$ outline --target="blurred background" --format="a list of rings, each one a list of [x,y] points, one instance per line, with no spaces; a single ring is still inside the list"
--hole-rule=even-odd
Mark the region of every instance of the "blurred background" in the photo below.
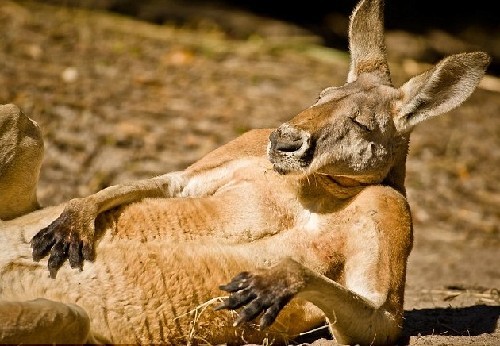
[[[245,39],[254,35],[277,35],[281,29],[273,21],[284,21],[319,37],[325,46],[343,49],[347,46],[347,34],[348,17],[356,4],[355,0],[270,1],[258,0],[117,0],[49,0],[45,2],[68,6],[78,6],[106,10],[127,15],[157,24],[172,23],[179,25],[201,26],[219,29],[232,38]],[[494,58],[489,70],[492,74],[500,74],[500,25],[499,14],[490,0],[465,1],[437,0],[386,0],[385,18],[389,41],[403,40],[406,44],[394,44],[398,49],[390,51],[392,58],[404,59],[409,57],[423,61],[433,62],[446,55],[463,50],[483,50],[489,52]]]

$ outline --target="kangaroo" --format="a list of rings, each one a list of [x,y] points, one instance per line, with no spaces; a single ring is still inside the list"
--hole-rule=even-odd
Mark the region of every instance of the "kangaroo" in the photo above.
[[[405,167],[411,130],[419,123],[454,109],[470,96],[484,74],[491,58],[483,51],[452,55],[398,87],[392,85],[384,41],[382,0],[361,0],[351,14],[349,29],[350,66],[345,85],[323,89],[315,103],[276,129],[254,129],[203,157],[187,169],[124,185],[111,186],[88,197],[73,199],[64,204],[36,210],[36,194],[22,206],[5,212],[0,237],[4,249],[0,254],[0,341],[5,343],[38,342],[50,343],[95,342],[118,343],[262,343],[266,340],[284,345],[301,333],[327,323],[333,337],[339,344],[394,345],[401,333],[407,260],[412,248],[412,224],[410,208],[405,197]],[[42,155],[36,126],[9,106],[10,112],[28,124],[18,134],[19,138],[38,138],[30,145],[16,145],[18,162],[3,169],[7,172],[17,169],[31,171],[36,182],[40,161],[26,158]],[[13,174],[0,174],[1,186],[11,186],[9,200],[34,185],[25,185]],[[2,151],[10,128],[0,136]],[[206,307],[215,302],[215,309]]]

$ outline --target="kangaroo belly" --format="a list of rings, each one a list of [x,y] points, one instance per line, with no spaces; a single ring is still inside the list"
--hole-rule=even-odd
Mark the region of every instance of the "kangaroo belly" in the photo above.
[[[98,253],[95,263],[86,262],[82,272],[63,265],[55,279],[48,278],[46,259],[37,263],[32,261],[29,243],[24,240],[19,242],[17,250],[18,256],[2,263],[2,279],[0,285],[0,299],[6,301],[20,301],[42,298],[78,305],[86,311],[90,318],[90,330],[95,339],[118,343],[154,343],[165,342],[175,344],[205,340],[215,343],[230,342],[260,342],[265,338],[281,342],[321,323],[323,314],[311,305],[299,300],[294,301],[283,312],[273,328],[261,334],[256,325],[247,324],[233,329],[232,325],[236,317],[235,312],[213,311],[221,296],[226,295],[217,288],[242,270],[252,270],[263,264],[254,258],[259,257],[257,247],[250,243],[236,246],[205,238],[195,239],[162,239],[142,241],[138,239],[119,238],[108,232],[103,235],[97,249]],[[10,239],[20,239],[12,233]]]
[[[280,316],[282,321],[264,335],[255,325],[246,325],[235,330],[232,325],[236,318],[236,314],[225,311],[213,311],[225,294],[218,287],[243,270],[254,270],[258,265],[255,255],[243,248],[208,242],[187,241],[182,243],[167,242],[149,243],[142,249],[139,244],[120,244],[121,249],[108,249],[103,243],[102,256],[93,265],[101,264],[105,269],[106,277],[104,281],[108,285],[110,293],[103,297],[102,303],[110,313],[106,316],[113,332],[112,340],[116,341],[127,334],[127,341],[182,343],[187,341],[208,340],[212,343],[222,343],[232,341],[240,343],[244,340],[259,342],[267,335],[274,338],[286,339],[310,328],[318,323],[322,313],[299,301],[291,305],[289,312]],[[302,325],[291,322],[300,316],[306,316]],[[98,315],[98,311],[90,311],[89,316]],[[99,333],[99,324],[92,328]]]

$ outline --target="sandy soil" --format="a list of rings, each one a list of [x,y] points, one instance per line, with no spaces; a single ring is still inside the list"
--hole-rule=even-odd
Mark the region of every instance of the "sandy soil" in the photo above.
[[[43,205],[56,204],[74,197],[87,195],[109,185],[181,169],[213,149],[251,128],[274,127],[312,103],[324,86],[344,84],[348,63],[347,53],[321,47],[317,37],[307,36],[284,23],[274,23],[279,29],[272,36],[252,35],[246,40],[230,40],[224,31],[214,25],[188,27],[168,25],[156,26],[104,13],[94,13],[59,7],[50,7],[30,2],[1,1],[0,6],[0,104],[14,103],[41,125],[46,143],[46,153],[39,190],[39,198]],[[460,108],[417,128],[412,137],[407,179],[408,195],[415,221],[415,246],[409,261],[406,300],[405,343],[413,345],[500,345],[500,328],[498,322],[500,311],[500,233],[500,120],[500,82],[494,76],[487,76],[477,91]],[[410,76],[426,68],[425,64],[407,58],[391,60],[394,82],[399,85]],[[389,33],[388,50],[405,43]]]

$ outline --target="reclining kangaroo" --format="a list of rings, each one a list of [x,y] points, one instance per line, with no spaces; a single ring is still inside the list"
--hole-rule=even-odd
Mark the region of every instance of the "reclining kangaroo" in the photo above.
[[[0,125],[0,159],[1,225],[0,341],[10,343],[32,342],[191,343],[262,343],[266,339],[278,345],[328,321],[332,335],[340,344],[392,344],[399,338],[402,324],[406,263],[412,247],[412,222],[404,188],[405,168],[410,132],[418,123],[451,110],[467,99],[477,86],[490,60],[483,51],[449,56],[426,72],[414,77],[399,88],[392,86],[383,37],[383,8],[380,0],[362,0],[351,15],[349,31],[351,62],[346,85],[324,89],[316,103],[276,129],[255,129],[219,148],[185,170],[125,185],[112,186],[90,196],[71,200],[66,204],[33,211],[36,207],[36,184],[43,146],[37,126],[11,106],[4,106]],[[214,300],[220,302],[216,309],[205,309],[201,315],[189,312]],[[66,259],[78,271],[63,265]],[[32,198],[17,202],[20,195]],[[259,317],[259,326],[249,323]]]

